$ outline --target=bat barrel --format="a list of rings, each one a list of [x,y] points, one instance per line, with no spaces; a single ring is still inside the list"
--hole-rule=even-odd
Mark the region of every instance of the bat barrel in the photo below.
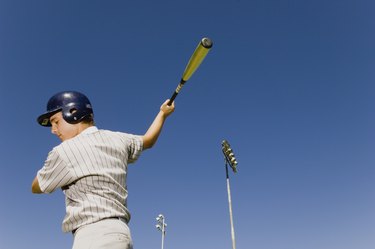
[[[200,42],[196,48],[189,61],[184,71],[182,78],[184,81],[188,81],[189,79],[194,73],[206,56],[213,44],[212,40],[208,38],[203,38]]]
[[[201,45],[206,48],[209,49],[213,46],[213,43],[211,39],[206,37],[201,40]]]

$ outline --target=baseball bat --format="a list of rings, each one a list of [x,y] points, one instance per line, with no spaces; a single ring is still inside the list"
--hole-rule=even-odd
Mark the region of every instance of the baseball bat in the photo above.
[[[184,71],[181,79],[179,84],[173,94],[168,103],[170,106],[184,85],[194,73],[200,65],[208,53],[211,48],[213,44],[212,40],[208,38],[203,38],[199,43],[194,52],[190,58]]]

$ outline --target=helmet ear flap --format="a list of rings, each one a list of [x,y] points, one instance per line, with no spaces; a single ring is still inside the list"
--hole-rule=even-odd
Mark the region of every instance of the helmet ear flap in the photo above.
[[[91,115],[92,111],[91,109],[87,109],[87,108],[88,107],[83,104],[71,104],[73,105],[68,105],[62,108],[62,112],[64,120],[69,123],[71,124],[75,124],[78,123],[83,120],[89,115]]]
[[[71,124],[75,124],[79,122],[80,120],[79,116],[80,118],[79,108],[78,108],[75,106],[68,106],[70,105],[63,107],[62,110],[63,117],[65,121]]]

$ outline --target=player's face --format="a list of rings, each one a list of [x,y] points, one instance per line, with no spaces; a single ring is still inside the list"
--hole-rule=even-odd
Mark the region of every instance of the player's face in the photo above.
[[[65,121],[62,115],[62,112],[59,112],[51,116],[50,121],[52,126],[51,128],[51,132],[55,135],[60,138],[61,142],[71,138],[79,134],[79,130],[77,126],[78,125],[71,124]]]

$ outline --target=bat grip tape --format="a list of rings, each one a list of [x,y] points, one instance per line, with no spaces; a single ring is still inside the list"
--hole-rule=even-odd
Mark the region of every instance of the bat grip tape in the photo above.
[[[181,90],[183,86],[186,81],[185,82],[182,78],[181,80],[175,91],[169,101],[167,105],[170,106],[178,94],[180,90]]]

